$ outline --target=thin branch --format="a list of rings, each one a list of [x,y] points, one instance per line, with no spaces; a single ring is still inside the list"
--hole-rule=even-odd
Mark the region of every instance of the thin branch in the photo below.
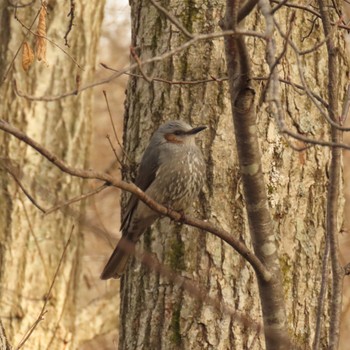
[[[29,2],[25,4],[18,3],[18,2],[17,0],[15,5],[12,1],[13,0],[6,0],[8,1],[8,5],[17,9],[20,8],[22,8],[30,6],[35,3],[36,0],[32,0]]]
[[[349,115],[350,107],[350,85],[349,83],[344,97],[343,107],[342,110],[342,114],[340,118],[340,120],[341,124],[345,124],[346,121]]]
[[[199,300],[204,303],[211,306],[217,310],[231,316],[234,321],[241,323],[243,327],[248,327],[259,335],[263,330],[261,324],[253,320],[249,317],[238,312],[229,305],[221,300],[220,298],[215,297],[211,297],[206,288],[203,288],[192,281],[160,263],[152,254],[145,252],[142,254],[137,254],[134,248],[134,244],[128,241],[122,240],[121,248],[128,252],[129,254],[133,255],[144,265],[151,271],[158,273],[163,277],[185,291],[196,300]],[[265,336],[273,342],[277,340],[277,335],[274,329],[264,330]],[[290,345],[289,337],[283,337],[278,339],[286,345]],[[292,348],[296,350],[297,348]]]
[[[15,348],[15,350],[18,350],[23,347],[23,346],[32,334],[36,328],[39,323],[44,319],[44,315],[48,312],[46,309],[47,304],[51,296],[52,290],[54,286],[56,280],[58,276],[59,271],[66,253],[68,247],[70,243],[74,228],[74,225],[73,225],[68,239],[64,247],[62,254],[55,272],[49,289],[45,297],[45,300],[41,310],[36,320],[29,329],[20,342]]]
[[[153,5],[155,7],[162,13],[164,14],[167,19],[171,22],[186,36],[191,39],[194,38],[194,35],[189,32],[177,19],[177,18],[170,13],[157,2],[153,0],[150,0],[150,1]]]
[[[185,216],[181,213],[172,210],[156,202],[135,185],[131,183],[127,183],[121,180],[116,179],[109,174],[97,172],[92,170],[77,169],[69,166],[56,156],[38,143],[16,128],[5,121],[0,119],[0,129],[9,133],[33,148],[62,171],[76,177],[88,179],[95,179],[103,181],[108,184],[132,193],[152,209],[160,214],[168,216],[175,221],[184,223],[212,233],[223,240],[231,246],[242,256],[246,259],[263,279],[267,281],[271,278],[271,274],[264,266],[258,258],[238,239],[233,235],[218,227],[208,222]]]
[[[1,80],[0,85],[6,80],[7,76],[9,73],[24,43],[26,41],[29,34],[29,32],[35,23],[40,13],[40,9],[39,9],[25,35],[15,54],[12,60],[9,65],[9,66]]]
[[[341,149],[350,150],[350,145],[342,143],[338,143],[330,141],[324,141],[320,139],[312,139],[298,133],[295,133],[284,126],[279,129],[279,130],[282,134],[286,134],[296,139],[315,146],[324,146],[332,148],[336,148]]]
[[[122,168],[123,166],[123,164],[119,158],[116,150],[114,147],[109,135],[107,133],[106,137],[114,154],[117,161],[121,166]],[[118,168],[119,170],[121,169],[119,168]]]
[[[106,91],[104,89],[103,92],[105,99],[109,116],[111,124],[113,129],[114,135],[116,140],[126,159],[128,160],[129,164],[131,164],[132,163],[128,155],[124,149],[118,137],[118,134],[117,134],[115,125],[113,119],[109,103]],[[116,159],[118,160],[119,164],[123,167],[125,167],[125,164],[122,163],[116,155]],[[116,152],[114,153],[116,154]]]
[[[331,162],[329,170],[329,180],[327,196],[326,227],[330,246],[330,253],[332,276],[332,292],[330,302],[330,311],[329,350],[338,350],[340,327],[340,323],[342,303],[342,294],[343,270],[340,264],[338,235],[339,231],[338,226],[338,203],[340,194],[341,168],[341,150],[338,148],[332,148],[331,153]],[[332,33],[330,18],[330,14],[324,0],[318,0],[325,38],[327,38],[328,68],[328,98],[329,102],[328,113],[329,117],[336,125],[332,124],[331,131],[332,142],[339,143],[342,138],[341,132],[337,126],[338,110],[338,63],[337,50],[334,43],[334,36]]]
[[[255,253],[272,274],[271,280],[267,282],[262,280],[260,275],[256,273],[258,284],[264,327],[266,349],[289,349],[292,345],[289,339],[286,324],[286,314],[281,273],[278,256],[277,244],[267,198],[266,188],[261,161],[261,153],[258,140],[254,99],[255,92],[251,85],[251,74],[250,59],[244,37],[225,37],[225,51],[227,71],[229,79],[229,86],[232,114],[238,158],[242,180],[250,233]],[[235,30],[237,25],[237,6],[240,2],[236,0],[227,0],[223,28],[227,30]],[[265,36],[267,43],[272,42],[273,30],[273,21],[266,20],[266,27]],[[267,332],[274,332],[274,338],[267,337]],[[259,7],[264,12],[262,0],[259,0]],[[267,9],[271,14],[271,7]]]
[[[142,62],[136,53],[135,48],[131,47],[130,48],[130,52],[132,56],[136,62],[140,71],[140,72],[143,77],[148,83],[152,83],[153,82],[153,78],[148,76],[144,71],[142,67]]]
[[[98,193],[109,187],[109,185],[108,184],[104,184],[92,190],[87,193],[77,196],[71,199],[57,205],[45,211],[44,215],[46,216],[47,215],[51,214],[51,213],[76,202],[81,201]]]
[[[321,285],[318,300],[317,310],[316,325],[314,338],[313,345],[313,350],[320,350],[320,344],[322,328],[323,316],[327,287],[328,279],[328,271],[329,249],[329,238],[326,234],[325,241],[325,246],[323,255],[322,260]]]
[[[44,271],[47,282],[48,284],[50,280],[48,270],[47,265],[44,258],[39,242],[34,232],[33,227],[28,214],[24,201],[20,198],[21,203],[24,211],[27,222],[28,223],[29,231],[34,240],[35,245],[38,251],[38,252]]]
[[[72,55],[51,39],[47,37],[34,32],[31,29],[31,27],[27,27],[16,15],[16,20],[30,33],[35,36],[39,38],[42,38],[46,40],[52,44],[59,49],[72,60],[77,67],[83,71],[85,71],[84,70]]]
[[[286,37],[286,34],[283,33],[278,23],[275,20],[275,25],[282,37],[286,39],[293,50],[294,50],[296,54],[297,64],[298,69],[300,78],[305,91],[308,96],[313,103],[320,112],[321,114],[330,125],[337,128],[338,129],[344,131],[350,131],[350,127],[344,127],[335,121],[337,120],[332,120],[326,111],[325,112],[317,102],[314,96],[311,92],[306,81],[303,70],[302,69],[302,64],[300,58],[300,53],[293,41]],[[328,36],[329,40],[331,36]]]
[[[247,0],[240,8],[238,12],[237,19],[238,23],[239,23],[251,13],[256,6],[259,0]]]
[[[0,318],[0,349],[5,350],[12,350],[12,348],[8,341],[6,334],[5,329],[1,320]]]
[[[68,43],[68,36],[70,33],[72,29],[74,24],[75,14],[75,0],[70,0],[70,4],[71,6],[70,11],[67,16],[68,17],[70,17],[69,24],[68,23],[68,28],[64,36],[65,44],[67,47],[71,47],[70,46]]]
[[[213,33],[205,34],[201,34],[188,41],[182,45],[161,55],[150,58],[142,62],[142,66],[150,63],[162,61],[163,60],[185,50],[198,42],[210,39],[215,39],[220,38],[224,36],[250,36],[259,38],[265,40],[265,38],[263,34],[253,31],[224,31],[222,32]],[[135,63],[119,71],[104,79],[82,86],[79,90],[77,89],[54,96],[42,95],[44,96],[32,96],[22,92],[17,88],[17,85],[14,81],[14,90],[17,95],[32,101],[44,101],[48,102],[55,101],[71,96],[76,95],[88,89],[98,86],[106,84],[121,76],[127,72],[131,71],[137,68],[139,64]]]
[[[151,81],[166,83],[170,85],[195,85],[212,82],[221,82],[226,81],[229,79],[226,77],[221,78],[211,77],[210,79],[192,80],[179,80],[181,81],[174,80],[170,80],[159,78],[153,77]],[[116,72],[120,72],[120,70],[115,69],[103,63],[100,63],[101,66],[106,69],[109,70]],[[141,78],[145,79],[143,75],[132,73],[127,72],[123,73],[123,74],[134,77]]]
[[[225,82],[229,79],[226,77],[221,77],[219,78],[211,76],[211,78],[209,79],[181,81],[162,79],[164,78],[158,78],[154,77],[153,80],[159,82],[166,83],[170,85],[196,85],[205,83],[218,82]],[[279,77],[279,81],[283,83],[291,86],[300,90],[305,91],[305,89],[303,86],[286,79],[280,78]],[[314,98],[318,100],[320,103],[326,107],[328,107],[328,103],[320,96],[311,90],[310,92]],[[100,63],[103,68],[119,73],[121,71],[113,68],[103,63]],[[126,72],[122,74],[144,79],[143,75]],[[252,80],[269,80],[269,77],[252,77]]]
[[[34,206],[38,208],[41,212],[45,213],[45,209],[41,206],[39,204],[30,194],[23,185],[20,180],[19,175],[19,169],[16,169],[15,167],[9,159],[0,159],[0,166],[1,166],[10,174],[21,189],[26,196],[32,203]]]
[[[313,15],[319,17],[317,18],[321,18],[321,14],[314,10],[310,7],[308,6],[300,5],[293,3],[291,3],[287,1],[287,2],[282,5],[288,7],[298,9],[303,11],[308,12]],[[346,25],[339,24],[338,22],[334,23],[335,22],[331,22],[332,25],[336,25],[340,28],[347,30],[350,30],[350,27]],[[277,0],[272,0],[271,2],[274,3],[279,4],[282,2]]]

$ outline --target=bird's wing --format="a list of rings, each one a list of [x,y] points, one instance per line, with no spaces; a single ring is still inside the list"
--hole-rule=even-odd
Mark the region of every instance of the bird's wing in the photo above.
[[[158,147],[148,147],[145,151],[138,169],[138,174],[134,183],[145,192],[154,180],[159,166],[158,159],[159,161],[159,154]],[[129,226],[130,220],[138,202],[138,197],[132,194],[126,207],[125,212],[122,219],[121,230],[125,229]]]

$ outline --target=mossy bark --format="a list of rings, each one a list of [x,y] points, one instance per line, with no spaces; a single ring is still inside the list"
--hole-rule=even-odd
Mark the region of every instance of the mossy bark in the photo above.
[[[301,152],[294,151],[279,133],[268,106],[263,100],[267,83],[261,79],[253,82],[256,93],[255,107],[266,188],[275,234],[279,245],[278,252],[282,271],[288,328],[293,340],[304,348],[311,348],[315,328],[316,304],[319,291],[325,232],[325,208],[329,149],[315,146]],[[191,214],[218,224],[251,245],[237,159],[227,82],[216,82],[196,85],[174,85],[157,82],[149,83],[141,78],[131,77],[128,85],[125,118],[124,141],[127,153],[138,163],[151,135],[164,120],[182,119],[194,125],[207,125],[209,129],[198,139],[207,163],[206,183],[197,201],[193,206]],[[193,295],[154,272],[149,271],[135,259],[130,263],[128,272],[122,279],[121,296],[120,349],[263,349],[264,341],[262,335],[256,336],[249,323],[244,323],[224,312],[218,312]],[[214,236],[182,225],[171,223],[168,218],[163,218],[144,234],[138,247],[151,252],[162,262],[187,278],[194,280],[211,296],[226,303],[240,313],[260,324],[261,312],[256,279],[252,268],[233,250]],[[200,42],[175,56],[143,67],[146,75],[175,81],[208,79],[212,76],[219,78],[226,76],[223,39]],[[186,39],[183,34],[149,3],[134,0],[131,4],[132,16],[132,45],[142,60],[161,54],[182,44]],[[330,130],[315,106],[293,86],[282,85],[282,93],[286,122],[289,127],[312,137],[327,138]],[[220,31],[218,23],[224,15],[224,1],[170,2],[161,4],[182,22],[193,34]],[[327,68],[325,48],[301,57],[302,63],[307,74],[310,88],[319,95],[326,96],[327,76],[321,73]],[[303,50],[314,46],[322,36],[320,27],[311,28],[310,13],[299,11],[293,29],[293,40]],[[268,76],[264,42],[258,38],[248,37],[247,42],[254,78]],[[300,83],[294,52],[289,49],[279,65],[280,76]],[[245,22],[246,28],[264,32],[262,13],[254,11]],[[275,15],[285,33],[289,25],[290,9],[281,9]],[[339,72],[339,86],[345,86],[347,74],[345,70]],[[278,53],[283,50],[283,39],[276,33]],[[136,169],[125,175],[127,179],[133,180]],[[304,146],[297,141],[290,140],[295,146]],[[327,328],[328,313],[326,309],[324,317]],[[323,345],[328,344],[323,332]]]

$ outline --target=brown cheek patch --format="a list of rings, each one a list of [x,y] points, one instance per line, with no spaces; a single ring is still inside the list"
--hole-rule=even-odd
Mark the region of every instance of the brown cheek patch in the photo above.
[[[168,142],[176,143],[179,144],[184,143],[173,134],[169,133],[170,134],[165,134],[164,137]]]

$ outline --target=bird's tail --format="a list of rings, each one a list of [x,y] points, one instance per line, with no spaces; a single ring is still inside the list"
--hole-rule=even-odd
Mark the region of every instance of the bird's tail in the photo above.
[[[103,281],[112,278],[119,278],[124,273],[129,258],[132,253],[134,246],[135,245],[126,238],[127,237],[122,237],[119,242],[112,254],[103,271],[100,277]]]

